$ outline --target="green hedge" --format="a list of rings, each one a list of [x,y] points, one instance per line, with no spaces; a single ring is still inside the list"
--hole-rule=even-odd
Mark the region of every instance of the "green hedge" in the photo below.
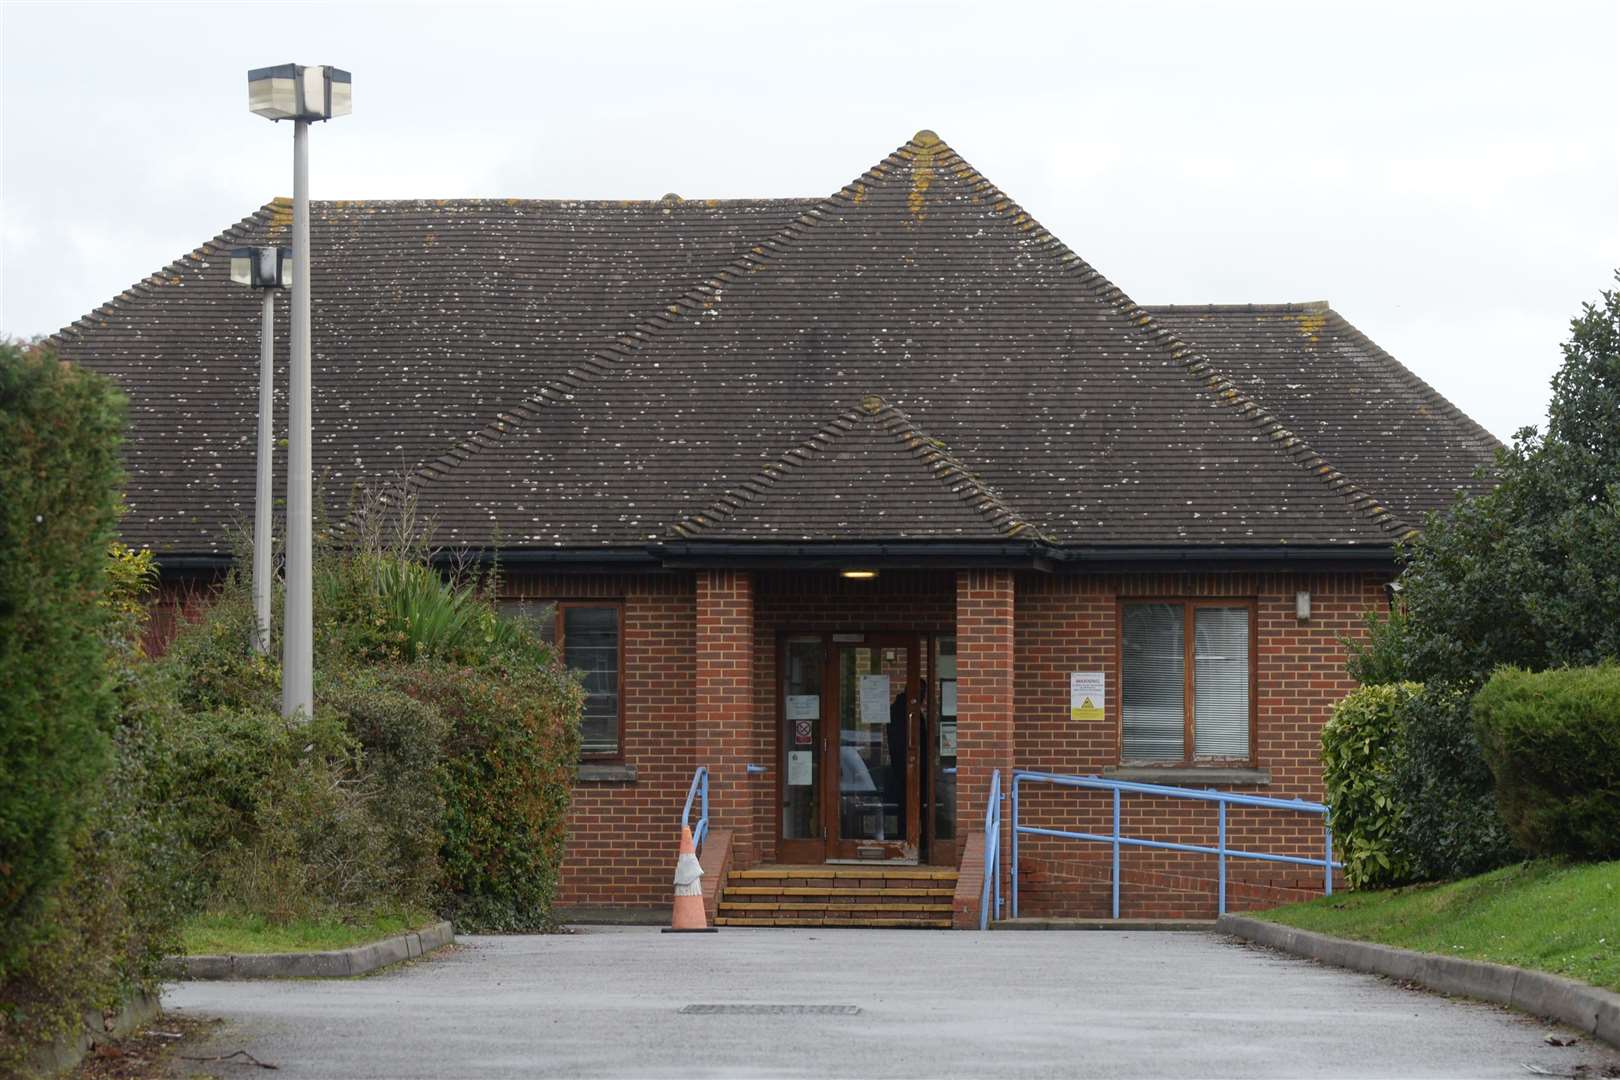
[[[114,700],[106,666],[110,615],[99,601],[107,578],[107,553],[117,521],[123,400],[108,381],[60,363],[46,353],[0,343],[0,688],[0,906],[0,981],[4,981],[49,924],[46,913],[51,893],[68,872],[73,834],[94,805],[98,783],[111,764],[110,734]]]
[[[200,904],[217,911],[285,918],[340,914],[360,909],[430,907],[470,931],[535,929],[547,926],[562,853],[566,815],[577,756],[582,691],[544,643],[519,623],[499,621],[490,602],[466,583],[448,581],[424,563],[416,550],[343,550],[327,547],[316,562],[316,716],[305,726],[289,726],[277,715],[277,659],[250,650],[253,621],[250,584],[241,574],[229,574],[203,618],[183,627],[160,663],[171,675],[183,721],[178,756],[187,777],[178,796],[189,846],[199,853]]]
[[[1405,811],[1401,845],[1410,862],[1414,881],[1455,879],[1480,874],[1520,858],[1498,811],[1491,776],[1475,736],[1469,710],[1471,687],[1433,680],[1400,706],[1401,751],[1394,759],[1391,771],[1392,792]]]
[[[1322,757],[1329,822],[1348,882],[1354,888],[1377,888],[1409,882],[1414,870],[1403,841],[1408,822],[1407,809],[1394,792],[1393,771],[1402,749],[1401,707],[1422,688],[1416,683],[1366,686],[1351,693],[1336,706],[1322,733]]]
[[[1500,668],[1473,699],[1473,717],[1480,744],[1495,780],[1495,792],[1502,816],[1519,847],[1533,855],[1597,860],[1620,859],[1620,664],[1529,673],[1514,667]]]
[[[440,711],[448,725],[444,764],[445,820],[441,859],[445,885],[440,911],[459,926],[475,932],[547,930],[566,836],[566,819],[580,746],[578,720],[584,695],[576,680],[554,664],[537,665],[521,656],[480,669],[428,663],[400,669],[387,676],[393,686]]]

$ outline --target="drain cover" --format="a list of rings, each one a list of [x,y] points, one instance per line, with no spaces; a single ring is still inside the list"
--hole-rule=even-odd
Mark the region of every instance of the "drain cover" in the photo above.
[[[830,1015],[858,1015],[861,1011],[860,1007],[851,1005],[800,1004],[688,1004],[678,1011],[683,1014],[799,1015],[807,1014]]]

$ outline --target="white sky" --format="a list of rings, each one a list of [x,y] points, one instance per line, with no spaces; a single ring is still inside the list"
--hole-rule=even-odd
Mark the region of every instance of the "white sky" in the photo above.
[[[24,337],[54,331],[290,188],[290,130],[247,113],[245,70],[281,62],[331,63],[354,72],[355,113],[314,131],[311,177],[316,198],[493,197],[822,196],[849,181],[920,128],[931,128],[1140,303],[1265,302],[1324,299],[1500,437],[1541,419],[1568,321],[1620,267],[1620,15],[1612,2],[1464,3],[879,3],[575,2],[553,5],[3,3],[3,245],[0,249],[0,331]]]

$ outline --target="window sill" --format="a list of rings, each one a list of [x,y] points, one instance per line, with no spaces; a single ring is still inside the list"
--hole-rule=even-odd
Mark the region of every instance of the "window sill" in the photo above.
[[[577,766],[576,781],[585,783],[596,782],[625,782],[634,783],[637,779],[637,772],[635,766],[621,763],[603,763],[583,762]]]
[[[1214,766],[1170,767],[1146,766],[1110,766],[1103,770],[1103,777],[1124,781],[1182,786],[1211,785],[1268,786],[1271,782],[1271,775],[1268,769],[1244,767]]]

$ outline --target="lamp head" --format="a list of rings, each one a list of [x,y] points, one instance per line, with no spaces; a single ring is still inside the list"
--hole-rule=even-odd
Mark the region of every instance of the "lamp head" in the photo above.
[[[289,249],[276,247],[243,247],[234,249],[231,254],[231,280],[236,283],[260,289],[277,288],[290,288],[292,281],[292,261]]]
[[[248,71],[250,112],[274,120],[289,119],[309,121],[328,119],[349,114],[352,110],[352,77],[348,71],[324,65],[309,66],[285,64]]]

